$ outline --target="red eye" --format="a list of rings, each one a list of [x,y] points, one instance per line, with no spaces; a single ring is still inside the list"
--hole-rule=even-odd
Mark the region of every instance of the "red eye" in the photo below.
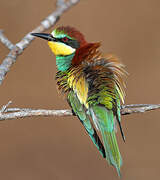
[[[68,40],[67,36],[66,38],[65,36],[62,40],[64,41],[62,42],[67,42]]]

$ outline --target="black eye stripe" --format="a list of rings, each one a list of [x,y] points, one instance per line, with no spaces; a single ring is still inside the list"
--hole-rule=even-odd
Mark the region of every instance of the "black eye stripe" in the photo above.
[[[55,38],[54,41],[57,42],[61,42],[69,46],[71,46],[71,47],[76,49],[80,47],[80,45],[78,41],[76,40],[71,39],[67,37],[68,38],[66,42],[65,43],[63,38]]]
[[[66,41],[64,41],[64,38],[58,38],[59,41],[65,43],[69,42],[70,41],[72,40],[68,38],[67,39]]]

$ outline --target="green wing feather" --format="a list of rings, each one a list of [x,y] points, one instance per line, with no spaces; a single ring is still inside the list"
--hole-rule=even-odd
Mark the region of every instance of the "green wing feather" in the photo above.
[[[96,116],[99,130],[100,130],[102,136],[103,142],[105,148],[106,156],[107,161],[116,168],[119,175],[120,177],[120,168],[122,164],[122,159],[119,150],[116,138],[115,131],[115,118],[112,110],[108,110],[108,109],[101,105],[96,105],[91,107],[94,113],[94,116]],[[93,112],[92,115],[93,117]]]
[[[102,144],[100,139],[97,134],[96,131],[91,123],[88,115],[84,106],[85,105],[82,105],[76,95],[73,91],[70,91],[68,95],[68,102],[72,109],[75,114],[75,116],[76,114],[85,128],[91,139],[98,149],[100,153],[101,153],[104,158],[106,157],[105,150],[103,144]]]
[[[89,100],[90,113],[94,122],[94,123],[99,130],[102,136],[103,143],[105,150],[106,154],[106,158],[109,163],[115,167],[117,171],[119,176],[121,176],[120,173],[120,168],[122,164],[122,159],[117,142],[115,133],[116,125],[116,120],[118,123],[122,134],[123,140],[124,138],[123,132],[122,130],[120,120],[120,100],[118,95],[116,89],[110,89],[110,91],[108,91],[107,85],[100,85],[99,88],[99,92],[88,98]]]

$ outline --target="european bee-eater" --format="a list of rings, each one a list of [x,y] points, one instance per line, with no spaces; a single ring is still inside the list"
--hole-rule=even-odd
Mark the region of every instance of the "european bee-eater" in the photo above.
[[[83,125],[91,139],[98,149],[101,154],[107,160],[109,164],[113,165],[116,169],[120,177],[120,168],[122,164],[122,158],[118,146],[115,133],[116,133],[116,124],[118,123],[124,141],[124,137],[121,125],[120,103],[124,101],[124,85],[123,76],[125,73],[123,66],[119,61],[117,57],[111,54],[106,55],[102,55],[99,49],[101,43],[89,43],[85,40],[84,35],[74,28],[67,26],[62,26],[55,29],[51,34],[41,33],[32,33],[32,35],[42,38],[48,41],[49,46],[56,57],[56,63],[58,71],[56,74],[56,78],[59,91],[60,90],[67,95],[67,100],[74,114],[78,117],[80,121]],[[101,139],[96,132],[99,131],[101,135]]]

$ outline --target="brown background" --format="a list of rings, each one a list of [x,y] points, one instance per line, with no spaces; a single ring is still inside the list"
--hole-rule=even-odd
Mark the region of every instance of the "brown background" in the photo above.
[[[116,180],[118,178],[115,170],[106,163],[93,145],[76,117],[64,117],[38,118],[28,118],[20,120],[4,121],[0,123],[0,179],[5,180],[49,180],[53,179],[57,180],[108,179]],[[120,57],[125,65],[127,70],[130,74],[127,80],[126,99],[126,103],[160,103],[160,99],[159,95],[160,91],[159,77],[160,61],[160,0],[137,0],[131,1],[125,0],[121,1],[117,0],[82,0],[79,4],[63,15],[57,25],[71,25],[76,27],[86,35],[88,41],[101,41],[103,45],[102,50],[106,52],[114,52]],[[0,104],[1,106],[11,100],[13,101],[12,107],[25,107],[55,109],[60,109],[69,108],[64,99],[57,94],[54,77],[56,71],[55,64],[55,58],[50,51],[45,41],[36,39],[19,58],[0,87]],[[118,139],[121,152],[123,156],[122,179],[133,180],[147,180],[160,178],[160,111],[157,111],[140,114],[131,115],[123,117],[122,123],[126,137],[126,143],[123,142],[118,133]],[[0,28],[4,29],[7,36],[12,42],[16,43],[28,32],[37,26],[41,20],[55,9],[55,0],[36,1],[30,0],[25,1],[19,0],[0,0]],[[0,57],[2,62],[8,51],[0,42]]]

